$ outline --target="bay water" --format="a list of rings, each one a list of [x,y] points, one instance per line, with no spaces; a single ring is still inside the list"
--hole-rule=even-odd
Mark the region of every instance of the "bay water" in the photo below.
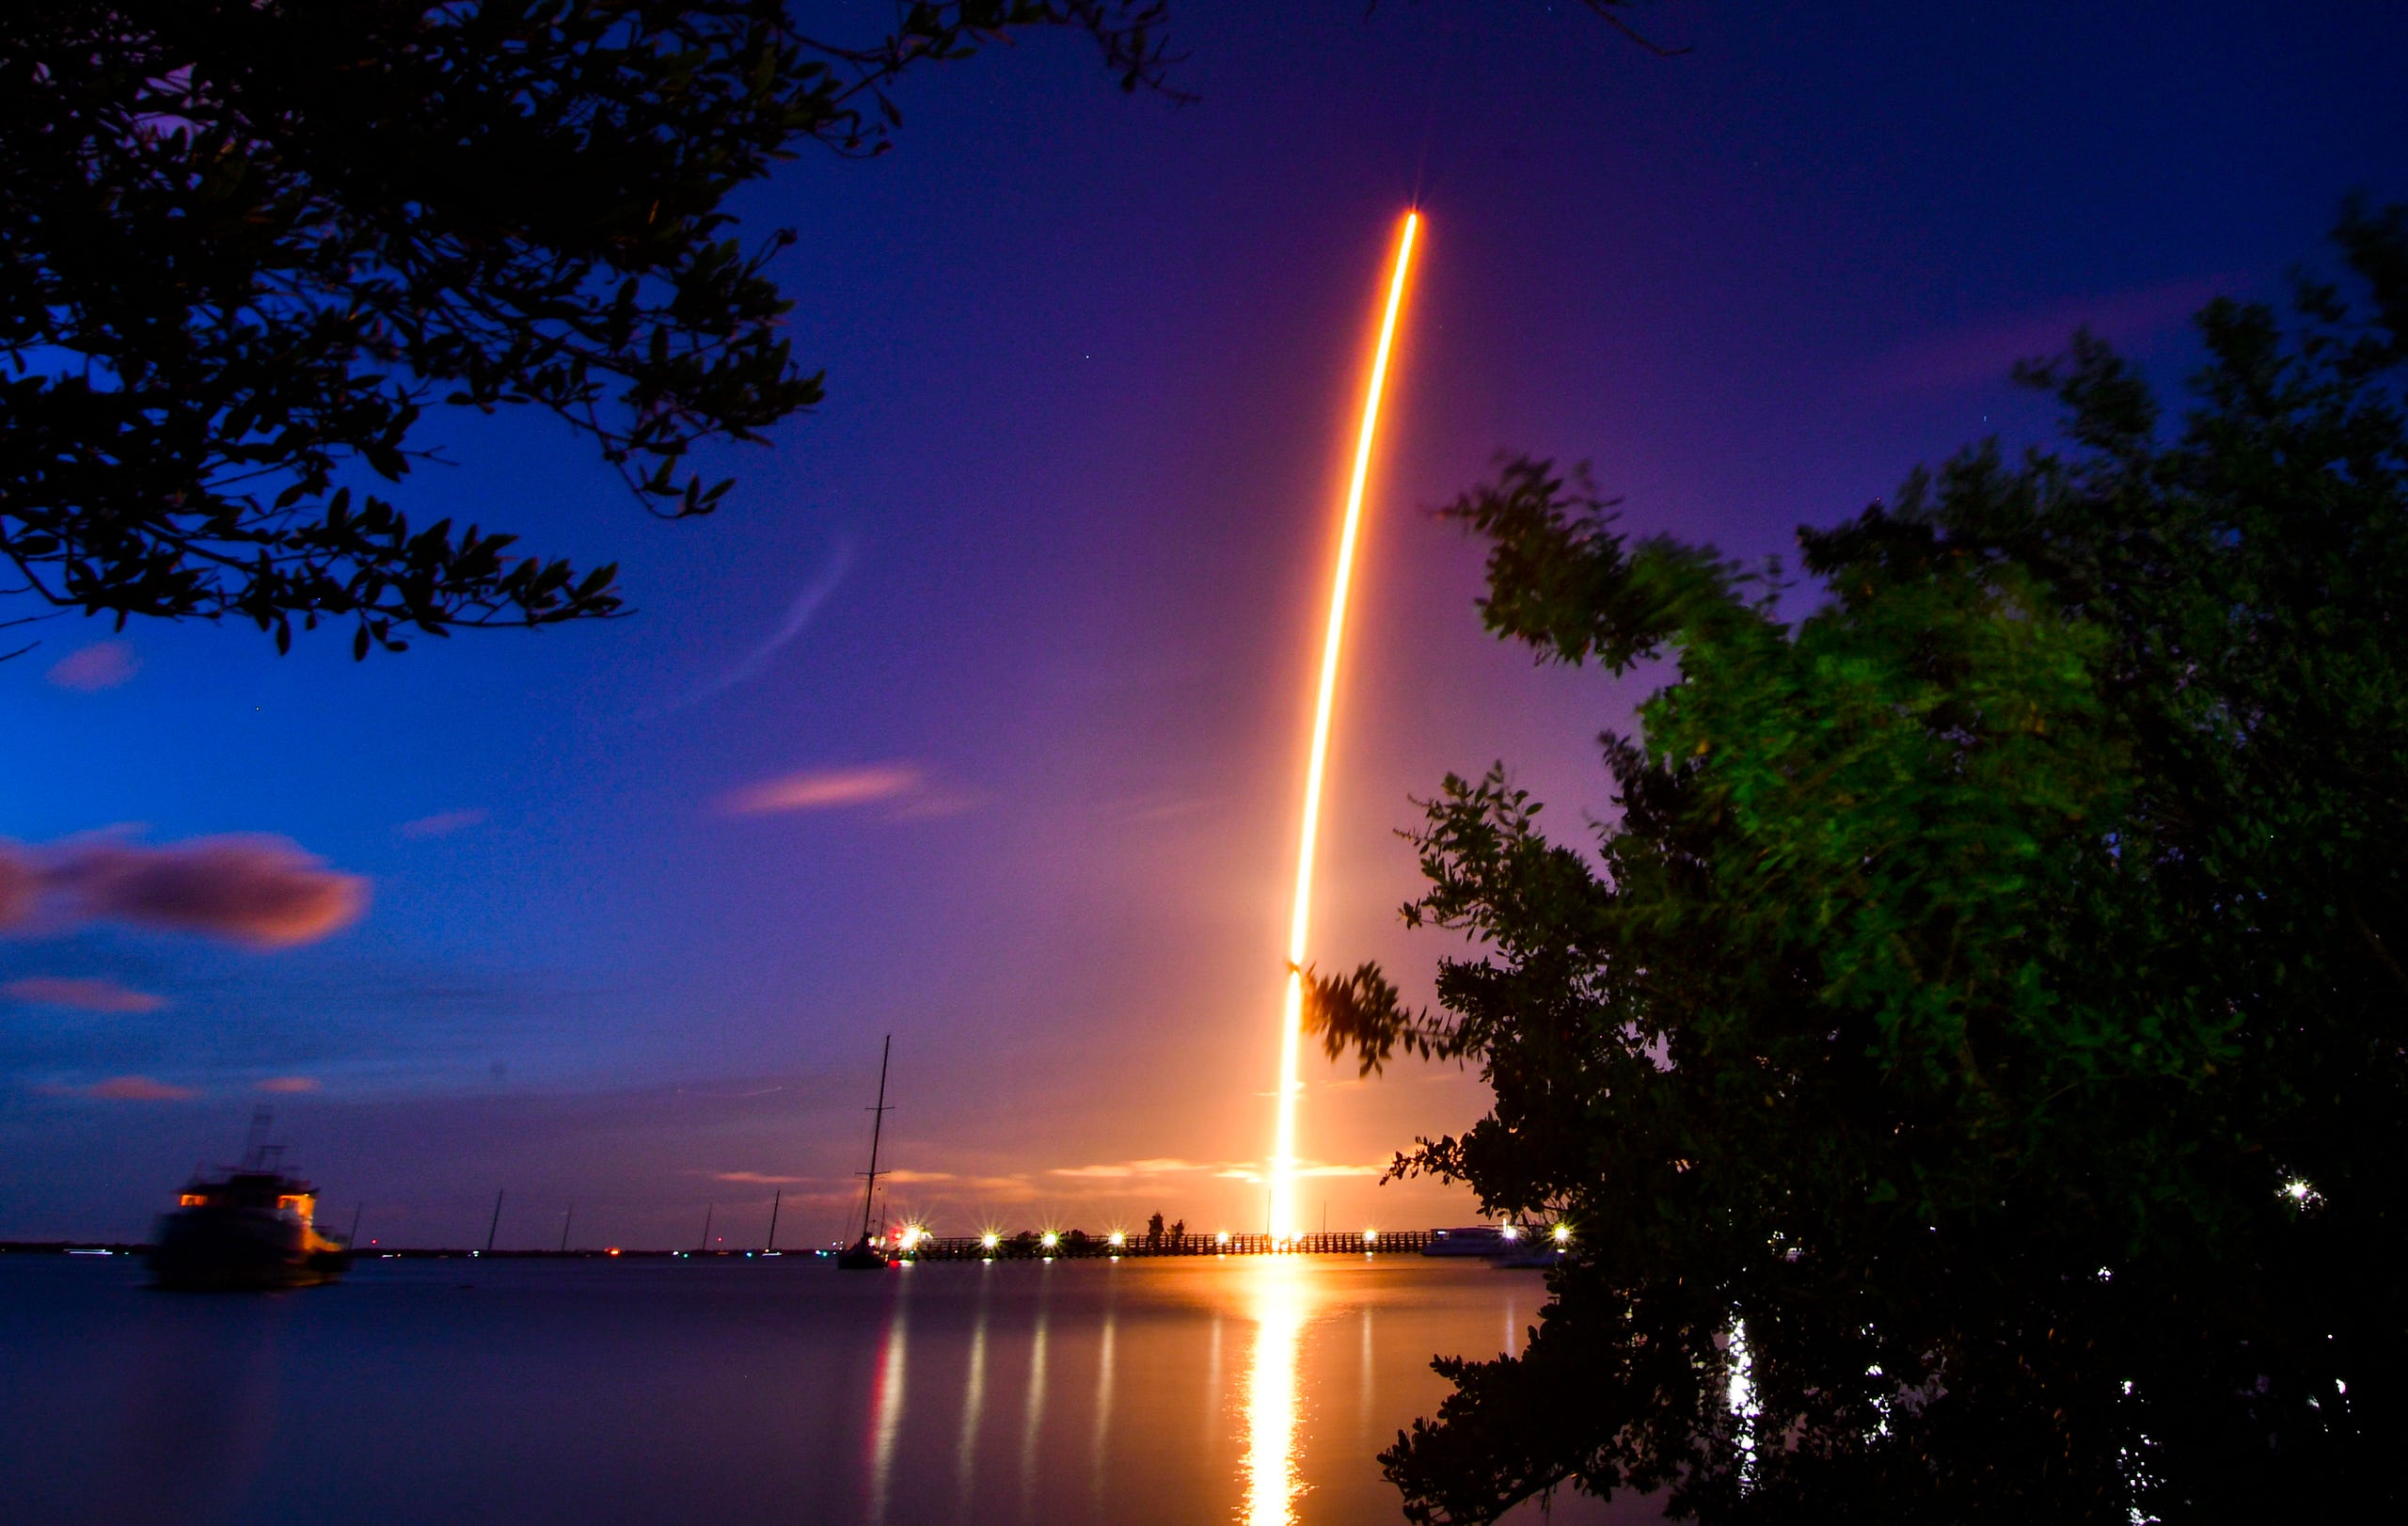
[[[1519,1346],[1546,1295],[1539,1274],[1410,1256],[1250,1256],[927,1264],[850,1274],[817,1257],[370,1260],[338,1285],[260,1296],[158,1292],[130,1258],[0,1255],[0,1514],[16,1522],[265,1522],[334,1514],[364,1520],[472,1522],[673,1521],[724,1516],[806,1522],[1168,1522],[1280,1526],[1402,1518],[1374,1456],[1448,1391],[1428,1365],[1436,1353],[1486,1357]],[[1653,1519],[1648,1502],[1561,1497],[1551,1518],[1567,1523]]]

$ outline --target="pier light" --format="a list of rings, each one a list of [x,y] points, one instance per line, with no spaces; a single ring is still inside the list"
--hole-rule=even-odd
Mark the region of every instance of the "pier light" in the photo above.
[[[1050,1250],[1055,1248],[1059,1243],[1059,1235],[1055,1231],[1048,1230],[1041,1234],[1040,1241],[1043,1248]]]
[[[1362,1232],[1362,1239],[1367,1245],[1376,1242],[1378,1233],[1375,1230],[1367,1228]]]
[[[982,1233],[980,1240],[982,1248],[991,1251],[999,1248],[1000,1234],[993,1231],[989,1231]]]
[[[1225,1231],[1216,1234],[1216,1243],[1225,1248],[1230,1241],[1230,1234]]]
[[[1109,1245],[1117,1249],[1126,1245],[1126,1236],[1124,1232],[1117,1230],[1110,1232],[1109,1237]]]
[[[1509,1222],[1500,1226],[1500,1233],[1502,1238],[1508,1241],[1518,1240],[1520,1232],[1519,1226]]]
[[[1554,1226],[1552,1232],[1553,1239],[1558,1246],[1568,1245],[1572,1232],[1568,1224],[1560,1223]]]

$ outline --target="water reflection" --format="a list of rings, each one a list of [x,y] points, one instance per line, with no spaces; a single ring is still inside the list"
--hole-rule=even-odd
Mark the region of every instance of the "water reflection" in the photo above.
[[[1050,1310],[1047,1294],[1050,1289],[1052,1268],[1050,1262],[1038,1274],[1040,1280],[1023,1411],[1024,1420],[1021,1461],[1021,1510],[1022,1518],[1030,1518],[1035,1503],[1038,1470],[1038,1444],[1042,1428],[1046,1402],[1048,1326]]]
[[[1090,1498],[1100,1511],[1105,1499],[1106,1464],[1114,1407],[1117,1307],[1117,1280],[1107,1291],[1097,1372],[1097,1382],[1089,1473]]]
[[[886,1520],[897,1435],[904,1412],[908,1359],[909,1307],[908,1283],[897,1287],[882,1331],[874,1401],[876,1419],[871,1476],[869,1519],[879,1524]]]
[[[736,1501],[809,1500],[811,1521],[1059,1526],[1142,1519],[1151,1526],[1263,1526],[1397,1518],[1397,1496],[1374,1459],[1380,1443],[1444,1398],[1432,1354],[1492,1355],[1502,1322],[1516,1347],[1541,1288],[1520,1274],[1399,1257],[1369,1261],[1278,1256],[925,1266],[871,1278],[791,1263],[371,1263],[341,1286],[257,1302],[146,1294],[137,1274],[43,1258],[0,1257],[0,1520],[110,1520],[113,1526],[266,1520],[308,1515],[372,1477],[431,1520],[684,1519],[698,1479]],[[1553,1525],[1597,1518],[1557,1502]]]
[[[1257,1328],[1245,1391],[1246,1445],[1244,1520],[1247,1526],[1291,1526],[1299,1487],[1299,1456],[1297,1360],[1301,1338],[1312,1298],[1312,1269],[1302,1256],[1259,1257],[1247,1269],[1251,1307]]]
[[[963,1391],[962,1417],[957,1449],[957,1511],[966,1518],[974,1489],[978,1435],[983,1418],[989,1313],[990,1267],[982,1265]]]

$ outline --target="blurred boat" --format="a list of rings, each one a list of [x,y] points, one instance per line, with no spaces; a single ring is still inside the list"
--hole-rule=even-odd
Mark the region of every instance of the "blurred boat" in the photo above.
[[[1525,1248],[1519,1237],[1496,1225],[1474,1226],[1434,1230],[1420,1252],[1423,1256],[1496,1258]]]
[[[320,1233],[314,1223],[316,1194],[313,1185],[281,1168],[282,1147],[264,1143],[265,1118],[257,1119],[242,1165],[230,1170],[197,1171],[181,1193],[177,1208],[160,1219],[148,1260],[161,1288],[217,1290],[266,1290],[313,1285],[338,1280],[350,1265],[350,1248]]]

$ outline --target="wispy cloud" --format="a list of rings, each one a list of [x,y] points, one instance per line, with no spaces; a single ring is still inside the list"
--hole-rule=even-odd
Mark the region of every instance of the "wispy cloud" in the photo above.
[[[0,996],[26,1005],[51,1007],[103,1013],[134,1013],[156,1010],[167,1004],[162,996],[130,988],[112,979],[102,978],[30,977],[0,984]]]
[[[1073,1179],[1095,1180],[1113,1180],[1196,1172],[1222,1171],[1226,1168],[1225,1163],[1205,1163],[1174,1158],[1148,1158],[1130,1161],[1051,1168],[1049,1175]]]
[[[488,812],[478,808],[465,808],[437,813],[402,823],[395,828],[396,835],[406,839],[418,840],[445,837],[479,825],[487,819]]]
[[[1297,1162],[1293,1174],[1302,1178],[1375,1178],[1385,1174],[1389,1163],[1359,1164],[1315,1162]],[[1258,1184],[1265,1183],[1266,1177],[1260,1163],[1231,1163],[1216,1173],[1220,1178]]]
[[[905,799],[917,794],[926,783],[926,771],[918,765],[903,761],[863,766],[803,771],[743,786],[721,799],[721,808],[732,815],[756,815],[840,809]]]
[[[336,871],[286,838],[262,835],[229,835],[156,846],[111,838],[80,839],[36,850],[0,840],[0,930],[30,921],[46,901],[71,920],[108,920],[142,927],[204,934],[261,948],[281,948],[320,941],[358,919],[367,905],[369,886],[365,878]]]
[[[1209,1162],[1157,1157],[1052,1168],[1046,1173],[1050,1176],[1094,1183],[1126,1182],[1132,1184],[1172,1175],[1204,1173],[1222,1179],[1256,1183],[1265,1180],[1259,1161],[1226,1161]],[[1386,1163],[1365,1165],[1300,1161],[1295,1168],[1297,1176],[1311,1178],[1378,1177],[1387,1168]]]
[[[87,693],[104,691],[126,683],[138,673],[139,663],[128,643],[106,640],[86,645],[67,656],[48,669],[47,679],[56,687]]]
[[[773,1184],[780,1185],[799,1184],[810,1179],[796,1176],[768,1174],[752,1171],[712,1172],[712,1179],[722,1182],[748,1184]]]
[[[946,1189],[941,1196],[954,1197],[970,1196],[994,1200],[1024,1201],[1036,1197],[1034,1184],[1025,1174],[999,1175],[968,1175],[941,1171],[924,1171],[906,1168],[880,1174],[884,1179],[898,1185],[938,1186]]]
[[[317,1078],[304,1075],[286,1075],[265,1078],[257,1083],[257,1089],[265,1092],[278,1094],[304,1094],[321,1090],[321,1083]]]
[[[851,541],[839,539],[819,574],[799,591],[777,629],[741,661],[717,679],[669,708],[673,710],[721,693],[758,675],[775,654],[795,639],[812,621],[852,567],[854,553]]]
[[[2178,327],[2214,296],[2234,286],[2228,278],[2192,278],[2158,286],[2062,302],[2038,310],[1981,321],[1909,343],[1876,363],[1869,379],[1877,389],[1889,392],[1940,392],[2004,379],[2015,361],[2062,352],[2077,327],[2086,326],[2102,337],[2126,346],[2145,343]]]
[[[198,1094],[191,1089],[176,1086],[140,1075],[122,1075],[103,1080],[85,1089],[81,1094],[97,1099],[121,1101],[154,1102],[186,1100]]]

